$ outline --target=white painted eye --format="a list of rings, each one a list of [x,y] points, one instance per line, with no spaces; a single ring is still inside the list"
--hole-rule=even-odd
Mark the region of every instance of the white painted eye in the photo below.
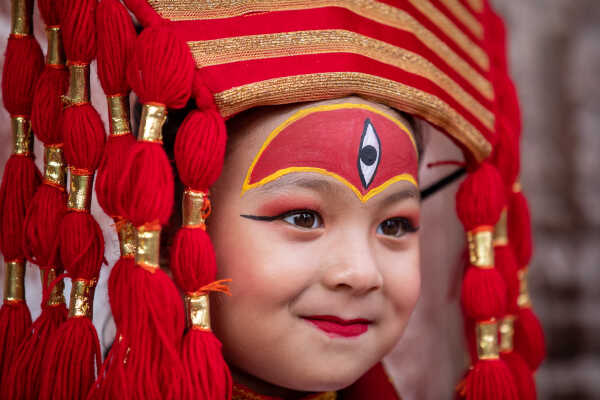
[[[379,138],[371,121],[367,118],[365,122],[358,153],[358,171],[364,188],[367,189],[373,180],[381,157],[380,156],[381,150]]]

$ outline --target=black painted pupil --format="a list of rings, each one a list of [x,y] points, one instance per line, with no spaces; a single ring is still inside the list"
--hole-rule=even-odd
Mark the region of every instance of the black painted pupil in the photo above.
[[[385,235],[390,235],[394,236],[397,235],[400,229],[400,225],[399,221],[389,219],[383,222],[381,227],[382,231]]]
[[[315,217],[313,214],[307,213],[301,213],[294,216],[294,223],[298,226],[306,228],[309,228],[313,226],[315,221]]]
[[[362,162],[368,166],[370,166],[375,163],[375,162],[377,158],[377,151],[374,146],[370,145],[366,145],[368,146],[363,147],[360,152],[360,158]]]

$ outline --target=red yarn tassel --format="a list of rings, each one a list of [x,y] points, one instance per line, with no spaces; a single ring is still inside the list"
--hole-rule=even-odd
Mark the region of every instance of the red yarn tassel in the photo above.
[[[36,136],[45,144],[61,144],[63,141],[62,133],[60,127],[60,122],[62,111],[62,103],[61,96],[66,93],[68,86],[68,72],[65,68],[47,67],[41,75],[37,85],[33,101],[32,115],[31,119],[32,123],[32,128]]]
[[[503,360],[498,359],[496,360],[480,360],[469,370],[463,382],[462,394],[466,400],[494,400],[519,399],[518,395],[512,374]]]
[[[513,375],[518,394],[518,400],[535,400],[537,397],[535,384],[532,373],[528,365],[518,353],[512,352],[501,352],[501,358],[509,368]]]
[[[44,372],[40,393],[40,399],[80,399],[86,396],[96,377],[96,371],[100,369],[101,353],[97,334],[91,320],[91,309],[93,302],[93,293],[88,305],[87,316],[74,315],[75,300],[73,296],[74,289],[72,289],[70,309],[70,318],[63,324],[59,328],[52,337],[48,346],[43,368]],[[64,218],[60,227],[60,254],[62,262],[75,285],[75,278],[88,281],[91,285],[95,285],[104,255],[104,243],[101,230],[97,223],[89,213],[83,212],[71,211]]]
[[[0,250],[6,260],[23,259],[25,253],[23,247],[23,228],[27,208],[31,201],[37,188],[41,181],[41,175],[30,156],[12,154],[5,165],[4,172],[0,189]]]
[[[497,320],[505,315],[507,308],[507,288],[501,274],[494,266],[493,260],[491,231],[498,220],[505,204],[504,187],[501,177],[496,168],[487,162],[483,162],[463,181],[457,193],[457,214],[470,238],[470,264],[465,273],[461,294],[461,302],[466,318],[465,324],[469,346],[473,360],[473,364],[462,383],[461,394],[468,399],[479,400],[486,399],[518,399],[513,376],[507,366],[499,357],[497,346]],[[496,342],[496,347],[481,347],[491,342]],[[480,246],[479,238],[484,238],[483,243],[488,246]]]
[[[515,258],[511,248],[508,245],[494,246],[494,253],[495,265],[502,276],[506,287],[507,305],[506,310],[508,314],[515,314],[518,310],[516,303],[519,291],[519,281],[517,277],[517,266]]]
[[[52,170],[46,169],[43,183],[36,192],[27,211],[24,230],[26,256],[28,260],[38,265],[44,276],[42,286],[44,299],[49,295],[48,279],[54,280],[54,271],[47,280],[46,275],[59,263],[56,250],[60,222],[66,213],[66,194],[64,188],[64,166],[58,166],[62,162],[62,133],[60,129],[60,119],[62,111],[61,96],[65,94],[68,87],[68,73],[64,65],[64,56],[61,51],[59,24],[60,2],[49,0],[39,0],[38,5],[44,20],[51,27],[47,28],[49,52],[46,59],[46,66],[38,80],[33,99],[31,120],[33,131],[46,148],[45,162],[47,157],[52,156]],[[68,316],[62,292],[64,287],[61,282],[56,285],[57,294],[55,299],[42,302],[42,312],[33,324],[30,333],[21,346],[11,378],[12,383],[9,398],[23,400],[38,399],[42,375],[42,365],[50,339]]]
[[[103,365],[95,385],[88,395],[88,399],[109,399],[127,396],[129,383],[125,371],[128,356],[130,351],[129,342],[123,332],[129,332],[127,324],[131,319],[128,313],[135,311],[131,304],[127,304],[123,295],[132,290],[131,271],[136,266],[132,254],[125,254],[123,241],[129,239],[122,235],[121,231],[128,223],[119,216],[119,192],[115,189],[124,169],[124,162],[136,141],[131,133],[129,117],[129,96],[130,88],[126,78],[127,59],[131,51],[136,34],[129,14],[122,4],[115,0],[102,0],[98,6],[96,17],[98,42],[98,53],[97,57],[98,75],[108,101],[110,130],[103,158],[99,168],[96,189],[98,203],[106,213],[114,218],[121,243],[121,257],[112,268],[108,284],[108,291],[112,313],[117,329],[117,336]]]
[[[98,375],[97,381],[87,396],[87,400],[98,399],[113,399],[118,397],[125,396],[129,393],[128,384],[125,369],[130,349],[128,342],[122,332],[130,330],[125,324],[130,320],[129,311],[134,312],[136,310],[130,310],[126,304],[122,304],[124,300],[120,295],[130,289],[131,272],[135,267],[135,261],[133,257],[124,257],[122,254],[113,267],[108,282],[108,294],[114,320],[117,327],[115,339]]]
[[[17,400],[34,400],[39,399],[41,382],[42,368],[43,361],[46,356],[46,351],[50,337],[56,332],[60,325],[64,323],[67,317],[67,310],[63,302],[62,304],[52,305],[42,304],[42,314],[35,321],[32,326],[31,333],[23,343],[19,349],[14,368],[10,377],[12,384],[8,386],[10,391],[8,398]]]
[[[515,324],[515,349],[525,360],[533,371],[537,369],[546,357],[546,350],[544,332],[539,320],[532,310],[530,301],[526,292],[527,298],[520,306]],[[509,238],[520,267],[519,274],[525,274],[532,254],[531,226],[529,210],[525,196],[521,192],[518,184],[511,196],[508,218],[508,224]],[[523,284],[526,290],[526,276],[522,276]]]
[[[509,200],[508,227],[509,240],[516,256],[519,266],[525,266],[529,264],[533,252],[531,226],[531,219],[529,209],[526,198],[520,190],[519,184],[515,184],[517,190],[512,192]]]
[[[185,186],[198,193],[207,193],[209,188],[217,179],[222,169],[227,135],[224,122],[209,95],[195,99],[199,105],[210,107],[202,111],[193,111],[188,115],[177,133],[174,150],[179,176]],[[205,230],[203,220],[209,212],[210,203],[207,197],[193,200],[195,195],[187,192],[183,195],[188,197],[189,201],[184,199],[184,216],[183,227],[176,233],[171,252],[171,268],[175,281],[184,292],[209,296],[201,290],[216,279],[216,261],[211,241]],[[191,325],[184,339],[182,354],[184,361],[191,378],[194,397],[202,399],[230,399],[232,387],[231,375],[221,353],[221,344],[208,327],[193,326],[194,322],[190,321]],[[189,221],[190,214],[195,213],[192,209],[201,205],[205,209],[199,221]],[[198,204],[189,204],[195,200]]]
[[[24,260],[23,239],[23,227],[27,208],[40,181],[40,174],[31,157],[13,154],[6,163],[4,174],[0,188],[0,248],[6,261]],[[10,369],[13,367],[17,349],[27,335],[32,322],[30,312],[25,301],[21,299],[20,301],[5,302],[0,309],[0,349],[2,353],[0,364],[0,397],[4,397],[9,386],[7,379]]]
[[[464,180],[459,188],[456,199],[458,216],[468,233],[480,227],[492,228],[498,220],[504,205],[504,198],[502,180],[497,170],[491,165],[484,162]],[[467,317],[477,320],[483,320],[502,317],[505,313],[507,301],[506,296],[506,286],[498,270],[491,265],[491,268],[480,268],[475,266],[467,268],[463,281],[461,296],[461,301]]]
[[[97,334],[91,320],[93,301],[93,289],[98,278],[104,254],[104,241],[100,227],[89,212],[93,177],[102,157],[105,138],[103,124],[97,112],[89,103],[89,64],[95,56],[96,49],[95,30],[96,0],[64,0],[61,18],[65,52],[67,56],[71,80],[67,97],[67,106],[63,112],[61,126],[64,142],[64,155],[71,169],[71,190],[69,196],[69,211],[63,218],[59,228],[60,258],[73,283],[70,306],[69,318],[53,335],[47,347],[47,353],[44,363],[40,399],[80,399],[86,396],[94,381],[101,362],[100,347]],[[86,90],[76,90],[82,86]]]
[[[221,344],[209,328],[200,328],[191,326],[184,338],[182,353],[184,363],[191,378],[193,398],[204,399],[231,399],[232,378],[221,352]],[[201,288],[214,281],[216,273],[216,265],[214,253],[209,237],[204,230],[196,228],[184,228],[178,231],[175,237],[172,250],[171,267],[175,281],[185,292],[208,296],[208,292],[203,292]]]
[[[9,376],[14,366],[14,362],[18,355],[18,350],[23,340],[27,335],[32,323],[30,312],[25,301],[5,302],[0,309],[0,349],[2,356],[0,359],[1,376],[2,386],[0,386],[0,397],[7,398],[9,389],[12,384],[10,380]]]
[[[44,60],[42,51],[36,39],[32,36],[23,36],[11,35],[8,40],[4,62],[2,80],[2,91],[4,106],[11,115],[30,115],[31,111],[34,91],[37,80],[44,67]]]
[[[132,147],[135,143],[135,139],[131,134],[129,123],[129,104],[128,99],[130,88],[126,78],[127,57],[131,53],[135,36],[135,31],[130,17],[124,6],[118,0],[101,0],[97,12],[98,46],[98,75],[102,86],[109,101],[110,132],[103,159],[99,168],[96,189],[99,204],[107,214],[116,217],[118,213],[118,200],[117,192],[114,188],[122,174],[123,163]],[[115,111],[124,113],[115,125],[115,118],[119,118],[115,113],[114,107],[110,104],[121,104],[123,108]],[[120,103],[118,97],[124,100]]]
[[[119,317],[120,331],[128,347],[125,367],[127,394],[123,397],[141,399],[177,399],[190,397],[190,382],[180,358],[181,343],[184,327],[183,304],[176,288],[171,280],[156,264],[149,266],[140,259],[131,270],[127,280],[121,288],[115,288],[115,296],[122,310]],[[118,214],[133,223],[139,231],[148,230],[156,237],[160,227],[168,222],[173,204],[173,177],[169,161],[161,145],[159,132],[151,131],[151,138],[146,136],[142,121],[139,140],[130,150],[123,164],[123,173],[116,188],[118,197]],[[189,49],[170,32],[161,28],[148,28],[137,38],[133,55],[128,64],[127,76],[129,83],[143,103],[148,103],[165,113],[164,107],[180,108],[186,104],[190,94],[194,66]]]
[[[519,310],[515,324],[515,344],[514,342],[515,351],[519,353],[527,363],[534,372],[542,363],[546,356],[546,350],[544,333],[539,320],[530,307],[526,307]]]

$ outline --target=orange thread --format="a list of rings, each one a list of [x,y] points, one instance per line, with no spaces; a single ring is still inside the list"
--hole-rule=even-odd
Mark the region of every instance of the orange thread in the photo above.
[[[67,66],[75,65],[80,66],[87,66],[91,64],[89,62],[77,61],[67,61]]]
[[[59,190],[64,192],[65,190],[65,189],[62,185],[58,184],[55,182],[47,179],[43,179],[42,183],[55,188]]]
[[[121,231],[119,230],[129,222],[121,216],[111,216],[112,219],[113,217],[114,223],[110,226],[113,226],[114,227],[116,231]]]
[[[474,233],[492,231],[493,233],[494,227],[490,225],[481,225],[471,230],[470,232],[474,234]]]
[[[230,296],[232,295],[229,287],[225,283],[231,282],[231,279],[223,279],[215,281],[203,286],[194,292],[185,293],[191,297],[196,297],[205,294],[209,292],[220,292]]]
[[[150,231],[161,230],[162,227],[158,220],[155,220],[144,224],[139,227],[138,228],[138,229],[142,229],[146,231]]]
[[[24,300],[20,299],[14,300],[16,299],[12,299],[8,300],[4,300],[4,304],[13,305],[19,304],[24,302]]]
[[[74,282],[79,282],[77,281],[83,282],[87,285],[85,286],[91,286],[95,287],[98,281],[98,279],[96,278],[91,279],[81,278],[77,278],[72,280]]]
[[[153,274],[159,269],[159,267],[153,266],[143,263],[137,263],[136,265],[145,270]]]
[[[164,104],[159,102],[155,102],[149,101],[151,102],[147,102],[143,104],[149,105],[153,105],[155,106],[167,108],[168,107]]]
[[[189,229],[198,229],[206,230],[206,226],[205,223],[199,223],[201,224],[185,225],[184,228]]]
[[[93,171],[91,171],[87,169],[71,167],[69,167],[71,174],[82,176],[86,176],[93,175]]]

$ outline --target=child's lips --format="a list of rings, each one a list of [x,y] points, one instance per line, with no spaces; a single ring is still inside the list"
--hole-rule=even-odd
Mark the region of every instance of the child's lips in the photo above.
[[[303,318],[332,337],[352,337],[359,336],[365,333],[372,321],[362,318],[347,320],[335,316],[325,315],[316,315],[312,316],[307,316]]]

